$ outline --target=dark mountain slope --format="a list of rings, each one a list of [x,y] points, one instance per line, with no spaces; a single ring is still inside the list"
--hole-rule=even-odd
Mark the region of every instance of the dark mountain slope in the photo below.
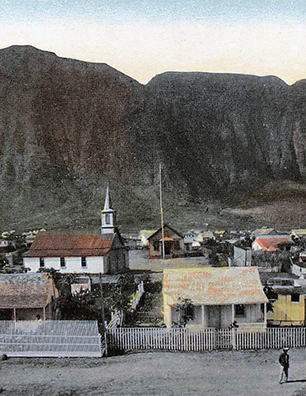
[[[0,191],[3,198],[1,209],[2,227],[24,225],[61,226],[97,225],[99,221],[98,211],[103,202],[106,180],[110,180],[115,202],[122,223],[129,227],[154,224],[158,221],[158,164],[163,163],[163,179],[166,203],[175,215],[176,202],[214,202],[217,198],[231,204],[268,183],[277,183],[287,180],[302,181],[306,174],[306,96],[305,83],[301,81],[291,87],[276,77],[259,77],[244,75],[199,73],[164,73],[155,77],[145,86],[104,64],[96,64],[61,58],[52,53],[41,51],[29,46],[21,47],[15,46],[0,51]]]
[[[169,178],[180,188],[186,185],[194,198],[208,193],[232,197],[237,188],[248,190],[272,180],[298,179],[300,175],[296,162],[292,139],[294,119],[292,112],[292,89],[282,81],[274,77],[263,78],[252,76],[199,73],[165,73],[154,77],[146,87],[146,109],[141,130],[147,148],[153,148],[150,157],[156,156],[164,161]]]

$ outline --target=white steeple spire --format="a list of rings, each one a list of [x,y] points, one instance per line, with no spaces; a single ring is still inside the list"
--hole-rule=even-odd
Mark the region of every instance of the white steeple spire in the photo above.
[[[115,221],[115,213],[113,209],[112,208],[111,200],[109,190],[109,185],[107,185],[105,202],[103,210],[101,212],[101,234],[113,234],[115,231],[116,222]]]

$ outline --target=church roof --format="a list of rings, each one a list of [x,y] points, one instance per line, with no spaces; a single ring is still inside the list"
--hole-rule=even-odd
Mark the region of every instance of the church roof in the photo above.
[[[49,235],[43,234],[37,236],[31,248],[25,255],[25,257],[79,257],[102,256],[106,256],[111,249],[116,234],[107,234],[99,236],[93,235]]]

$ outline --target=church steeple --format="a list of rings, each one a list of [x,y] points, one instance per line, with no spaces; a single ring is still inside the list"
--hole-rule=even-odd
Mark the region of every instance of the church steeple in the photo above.
[[[115,212],[112,208],[111,200],[109,190],[109,186],[107,185],[106,195],[104,207],[102,211],[101,212],[101,234],[113,234],[115,231],[116,224],[115,217]]]

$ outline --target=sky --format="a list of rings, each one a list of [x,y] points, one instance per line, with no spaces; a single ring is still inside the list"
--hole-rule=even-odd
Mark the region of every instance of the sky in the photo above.
[[[146,83],[157,74],[167,71],[193,71],[239,73],[261,75],[276,75],[289,84],[306,77],[306,4],[305,0],[171,0],[5,0],[1,0],[0,17],[0,49],[13,45],[30,45],[43,50],[54,52],[59,56],[94,62],[106,63],[142,83]]]

